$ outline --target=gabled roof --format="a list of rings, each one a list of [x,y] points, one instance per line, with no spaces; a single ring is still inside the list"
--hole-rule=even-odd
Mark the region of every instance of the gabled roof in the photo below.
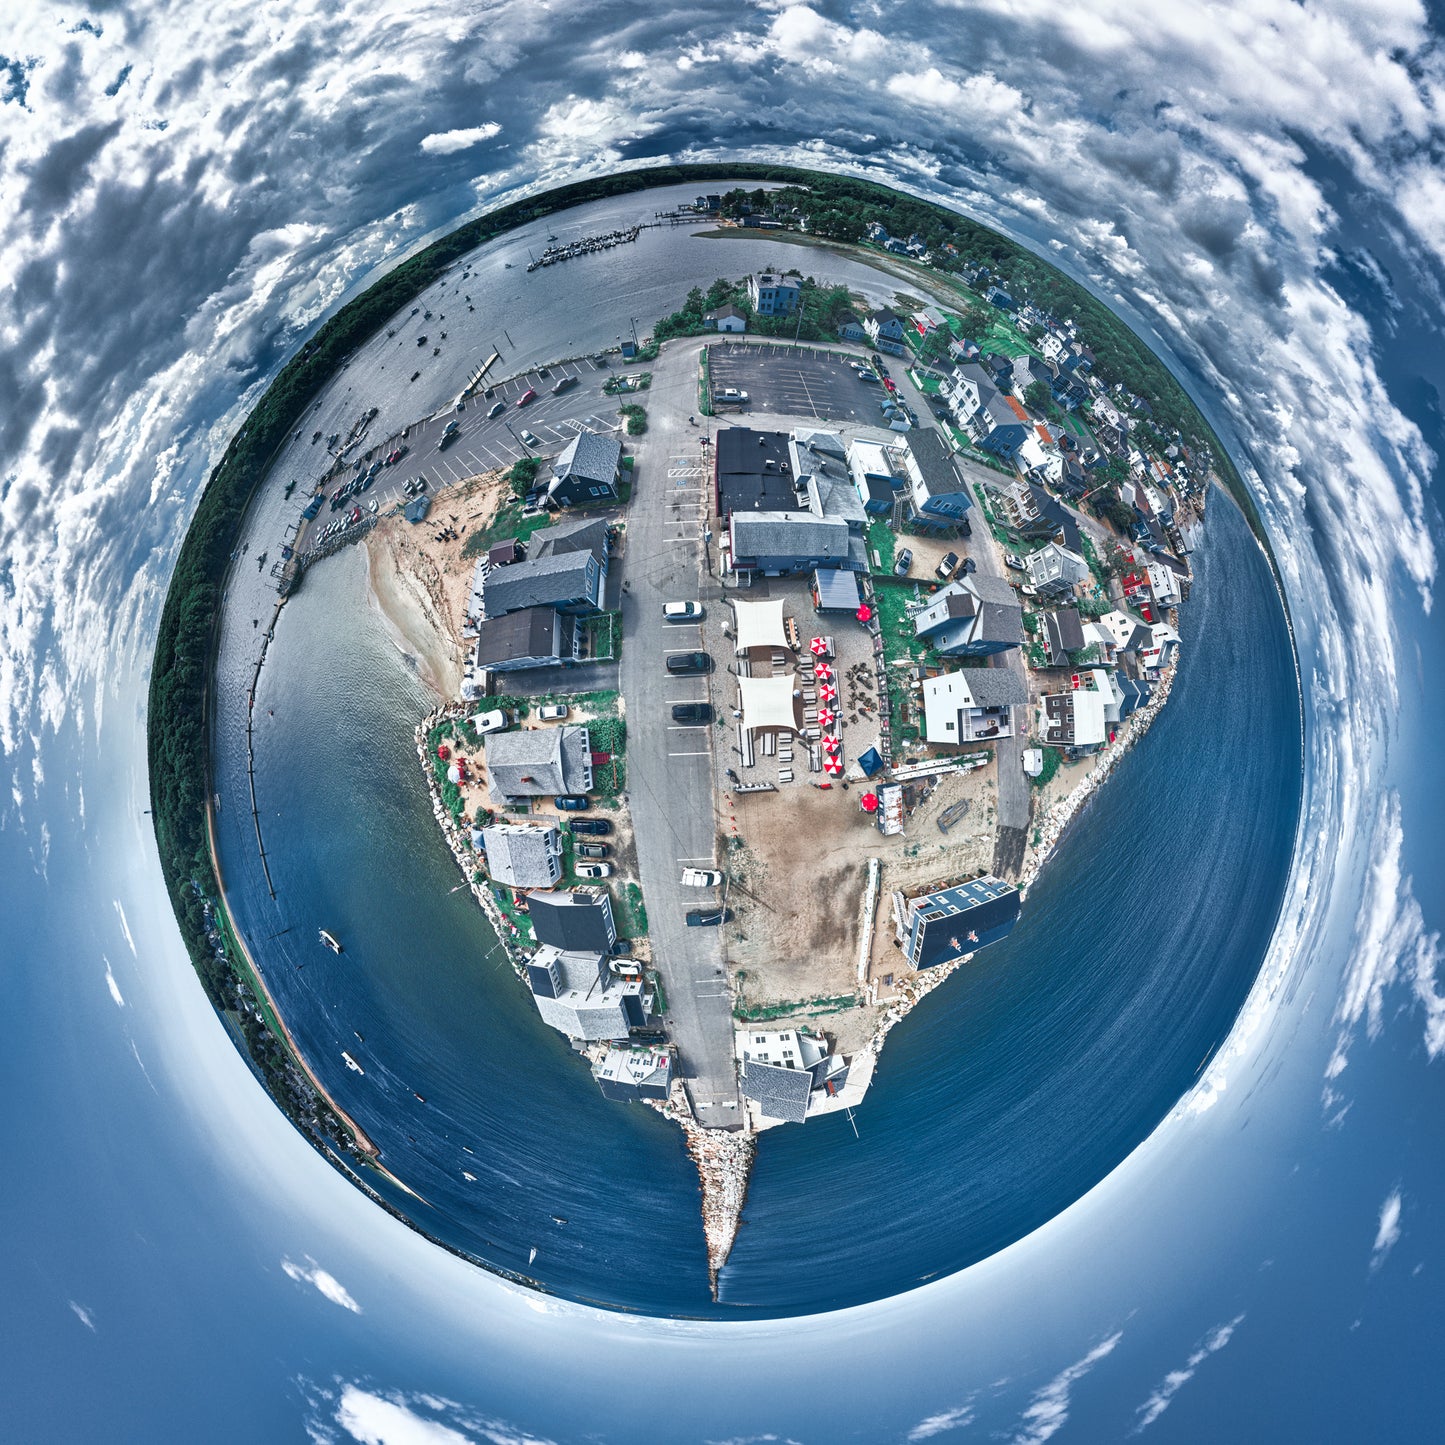
[[[558,626],[558,614],[554,608],[526,608],[480,622],[477,627],[476,663],[479,668],[498,667],[525,660],[559,657],[564,649]]]
[[[487,827],[482,832],[488,871],[494,880],[517,888],[544,888],[556,881],[557,871],[554,862],[561,847],[556,827],[541,828],[515,824],[500,824]]]
[[[590,742],[586,727],[565,726],[557,728],[529,729],[493,734],[485,742],[487,768],[492,796],[531,796],[585,792],[590,782]]]
[[[789,1068],[745,1060],[740,1066],[740,1080],[744,1095],[758,1103],[764,1116],[791,1122],[804,1122],[808,1101],[814,1082],[812,1071],[802,1068]]]
[[[589,552],[577,552],[531,558],[489,573],[485,579],[483,595],[487,617],[494,618],[515,611],[538,606],[563,605],[585,599],[592,600],[595,583],[587,575],[593,560]]]
[[[594,518],[558,523],[534,533],[532,541],[538,558],[582,552],[589,552],[600,561],[606,559],[608,551],[607,535],[608,523],[600,518]]]
[[[603,890],[578,890],[569,891],[547,890],[530,894],[527,901],[534,933],[538,943],[566,950],[608,952],[614,939],[610,898]]]
[[[603,436],[583,428],[554,460],[552,465],[555,478],[571,478],[592,483],[612,485],[615,481],[621,455],[621,445],[615,438]]]
[[[776,511],[748,513],[733,512],[731,523],[735,559],[746,559],[758,557],[828,561],[841,565],[849,559],[849,530],[846,522],[839,519],[815,517],[810,513]]]
[[[907,441],[907,446],[917,466],[923,489],[929,498],[943,496],[963,496],[967,504],[967,492],[940,431],[932,427],[913,430]]]

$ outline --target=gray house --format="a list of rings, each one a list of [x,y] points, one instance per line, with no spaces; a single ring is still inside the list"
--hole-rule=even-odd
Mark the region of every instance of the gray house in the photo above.
[[[796,310],[800,295],[800,282],[795,279],[771,273],[757,273],[748,277],[749,300],[756,315],[791,315]]]
[[[561,949],[610,954],[617,936],[608,893],[602,889],[577,888],[571,891],[534,892],[528,896],[528,910],[537,942]]]
[[[944,656],[988,656],[1023,644],[1022,609],[1009,585],[1001,579],[979,576],[975,574],[948,585],[934,594],[928,606],[914,615],[915,635],[927,641]]]
[[[585,726],[566,726],[496,733],[485,740],[486,760],[491,793],[495,801],[561,794],[585,794],[592,786],[590,734]]]
[[[606,567],[591,550],[539,555],[500,569],[483,568],[480,580],[480,594],[486,619],[491,619],[528,608],[549,607],[565,614],[588,615],[602,611]]]
[[[621,457],[621,444],[615,439],[582,429],[552,462],[553,477],[547,488],[547,499],[553,506],[566,507],[614,500],[617,496]]]
[[[664,1049],[611,1049],[593,1067],[593,1075],[604,1097],[610,1100],[624,1102],[652,1099],[664,1100],[668,1098],[672,1076],[672,1054]]]
[[[732,569],[737,572],[754,572],[769,576],[781,576],[827,568],[841,568],[852,571],[866,571],[866,551],[862,537],[855,534],[848,521],[840,517],[817,517],[811,512],[779,511],[750,513],[733,512],[729,524]]]
[[[557,827],[538,828],[519,824],[496,824],[481,830],[489,876],[496,882],[520,889],[550,888],[560,879],[562,871],[562,846]]]
[[[562,950],[546,944],[535,953],[527,966],[528,983],[543,1021],[571,1038],[584,1040],[625,1039],[632,1028],[646,1026],[648,1011],[642,980],[623,980],[611,975],[602,953]]]
[[[509,671],[569,663],[576,659],[579,642],[580,622],[573,616],[564,617],[553,607],[529,607],[478,623],[473,663],[478,670]]]
[[[1043,548],[1027,556],[1024,560],[1030,584],[1045,595],[1062,597],[1072,593],[1074,587],[1090,578],[1090,569],[1083,557],[1069,549],[1051,541]]]
[[[912,522],[925,529],[952,534],[961,529],[967,532],[969,524],[965,516],[971,505],[966,486],[959,474],[943,435],[938,429],[930,427],[914,431],[908,439],[904,453]]]

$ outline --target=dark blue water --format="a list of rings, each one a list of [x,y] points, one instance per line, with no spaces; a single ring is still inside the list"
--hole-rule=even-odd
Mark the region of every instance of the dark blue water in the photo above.
[[[843,1117],[765,1134],[738,1243],[721,1283],[722,1313],[794,1313],[878,1298],[987,1256],[1052,1217],[1108,1173],[1171,1109],[1231,1027],[1266,949],[1283,889],[1299,804],[1299,718],[1290,645],[1267,567],[1231,504],[1214,499],[1192,599],[1182,613],[1183,663],[1170,705],[1065,839],[1010,939],[981,955],[893,1033],[854,1131]],[[363,557],[354,551],[317,567],[282,614],[256,702],[257,795],[277,900],[267,896],[249,811],[244,754],[245,694],[274,592],[247,559],[238,565],[224,622],[217,731],[220,848],[232,905],[303,1052],[419,1200],[375,1176],[375,1187],[437,1240],[572,1297],[648,1312],[710,1313],[696,1176],[677,1130],[648,1109],[606,1104],[565,1040],[542,1024],[468,895],[435,827],[413,749],[412,726],[431,703],[366,607]],[[623,250],[622,276],[662,264],[682,287],[689,257],[768,243],[704,243],[678,231]],[[363,352],[327,399],[314,425],[340,423],[386,369]],[[558,354],[557,288],[594,285],[581,267],[558,278],[530,340],[541,354]],[[272,541],[286,515],[278,481],[254,511],[252,554]],[[522,284],[494,258],[469,284],[478,298]],[[319,926],[344,938],[341,959],[318,946]],[[636,198],[592,210],[634,214]],[[344,1066],[345,1049],[367,1070],[361,1077]]]

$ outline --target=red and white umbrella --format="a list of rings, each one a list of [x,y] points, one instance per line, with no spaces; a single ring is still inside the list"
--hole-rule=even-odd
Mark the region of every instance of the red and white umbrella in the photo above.
[[[859,801],[863,811],[870,813],[874,813],[878,809],[879,803],[879,799],[877,795],[871,791],[862,795]]]
[[[838,697],[837,689],[830,683],[824,683],[819,689],[819,698],[826,704],[832,704],[836,702]]]
[[[830,680],[833,676],[833,670],[827,663],[819,662],[815,668],[815,673],[817,680],[822,681]]]
[[[809,646],[811,652],[816,656],[821,657],[827,654],[828,648],[826,639],[820,636],[816,636],[811,639]]]
[[[829,734],[823,738],[823,744],[826,751],[831,755],[835,755],[841,751],[842,745],[842,739],[834,735]]]
[[[830,775],[836,777],[841,776],[844,771],[844,766],[842,762],[835,758],[829,758],[823,764],[824,770]]]
[[[827,707],[823,707],[818,710],[817,719],[819,725],[826,728],[833,726],[837,718],[837,714]]]

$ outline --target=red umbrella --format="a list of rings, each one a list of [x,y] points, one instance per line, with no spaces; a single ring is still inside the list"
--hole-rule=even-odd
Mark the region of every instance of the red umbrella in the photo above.
[[[865,812],[872,813],[876,811],[879,805],[879,799],[875,793],[869,792],[863,795],[860,799],[860,806]]]
[[[836,702],[838,696],[837,689],[830,683],[824,683],[819,689],[819,697],[825,703],[830,704]]]
[[[821,662],[816,665],[815,670],[816,678],[820,681],[829,681],[833,676],[833,669],[826,663]]]
[[[809,644],[810,650],[814,655],[820,657],[826,655],[828,648],[826,639],[820,636],[814,636]]]
[[[834,735],[829,735],[824,737],[823,744],[828,753],[836,755],[842,749],[842,739]]]
[[[857,620],[865,624],[871,620],[872,616],[872,609],[868,604],[864,603],[858,609],[856,613]]]
[[[822,727],[831,727],[835,723],[837,715],[830,709],[826,707],[823,707],[818,710],[817,718],[818,724]]]
[[[842,762],[834,758],[828,758],[823,764],[824,770],[832,776],[841,776],[844,770]]]

